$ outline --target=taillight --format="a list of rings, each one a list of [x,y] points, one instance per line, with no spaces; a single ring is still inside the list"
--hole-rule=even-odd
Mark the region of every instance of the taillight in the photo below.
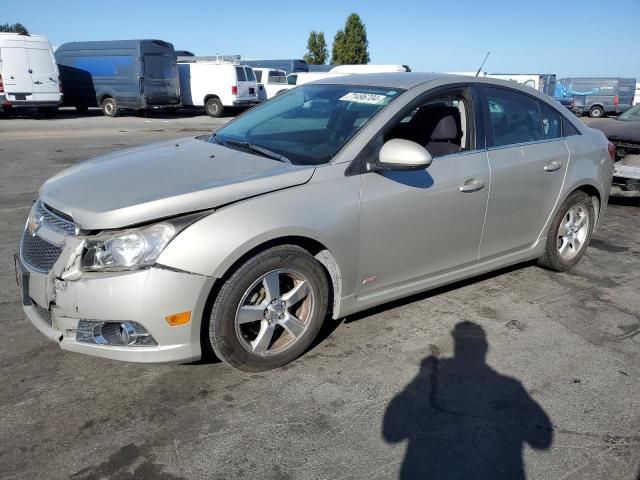
[[[0,73],[0,93],[3,93],[4,91],[4,85],[2,80],[2,76]]]
[[[608,145],[608,152],[613,162],[617,161],[616,160],[616,150],[614,145],[612,144],[614,143],[609,142]]]
[[[619,98],[616,94],[616,96],[614,96],[613,101],[614,106],[618,106],[619,104]]]
[[[232,85],[231,90],[232,95],[236,95],[238,94],[238,90],[237,86],[233,86]]]
[[[575,99],[573,96],[571,99],[571,106],[574,107],[575,105]]]

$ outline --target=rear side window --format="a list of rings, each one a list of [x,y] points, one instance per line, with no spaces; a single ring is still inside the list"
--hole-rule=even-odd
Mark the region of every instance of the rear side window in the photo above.
[[[254,71],[256,78],[257,82],[262,82],[262,71],[258,70],[256,70]]]
[[[554,139],[562,137],[562,118],[561,114],[547,104],[540,102],[542,120],[543,138],[546,139]]]
[[[566,137],[575,135],[579,135],[580,133],[572,123],[564,117],[563,118],[562,120],[563,136]]]
[[[240,67],[235,67],[237,78],[238,81],[247,81],[246,74],[244,68]]]
[[[250,68],[245,68],[246,74],[248,81],[256,81],[256,76],[255,78],[254,71]]]
[[[490,119],[493,133],[494,146],[500,146],[537,141],[543,138],[542,126],[538,102],[529,96],[510,90],[490,87],[486,89]]]
[[[133,56],[125,55],[106,55],[102,56],[85,56],[71,57],[69,62],[71,69],[70,73],[76,76],[86,78],[87,73],[94,77],[128,77],[134,75],[135,71],[135,61]]]

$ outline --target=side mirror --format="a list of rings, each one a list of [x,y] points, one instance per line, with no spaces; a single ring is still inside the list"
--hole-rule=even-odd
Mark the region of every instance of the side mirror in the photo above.
[[[384,144],[380,150],[377,164],[373,169],[384,170],[413,170],[426,169],[432,162],[432,157],[426,148],[412,141],[403,139],[391,139]]]

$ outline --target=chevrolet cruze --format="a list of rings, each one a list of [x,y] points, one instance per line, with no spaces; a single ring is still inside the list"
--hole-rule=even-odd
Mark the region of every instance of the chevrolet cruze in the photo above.
[[[372,306],[532,258],[545,267],[561,272],[574,266],[583,255],[607,202],[613,167],[611,147],[602,133],[591,130],[550,98],[530,88],[496,80],[432,74],[390,73],[337,77],[297,87],[245,113],[208,136],[172,140],[93,158],[55,175],[43,185],[29,215],[15,261],[25,314],[38,330],[67,350],[132,362],[189,362],[211,350],[230,365],[250,372],[286,365],[308,349],[325,320],[340,318]]]

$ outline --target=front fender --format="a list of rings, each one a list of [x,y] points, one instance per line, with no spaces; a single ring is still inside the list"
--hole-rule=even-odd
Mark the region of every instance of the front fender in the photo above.
[[[351,290],[354,284],[357,259],[359,205],[359,176],[344,177],[344,165],[328,165],[319,169],[310,182],[306,184],[270,193],[232,204],[216,211],[185,229],[166,248],[158,259],[158,263],[175,268],[218,278],[224,276],[235,262],[253,249],[268,242],[291,236],[308,238],[321,244],[332,253],[340,269],[346,291]]]

